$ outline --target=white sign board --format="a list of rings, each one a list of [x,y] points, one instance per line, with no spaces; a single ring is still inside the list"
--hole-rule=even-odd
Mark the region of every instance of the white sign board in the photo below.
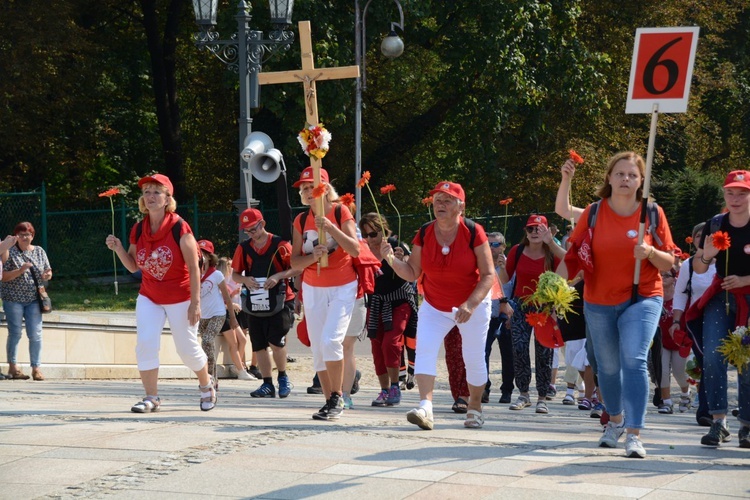
[[[638,28],[636,32],[626,107],[626,114],[652,113],[654,104],[658,104],[658,112],[663,113],[683,113],[687,111],[688,100],[700,27],[664,27],[660,28]]]

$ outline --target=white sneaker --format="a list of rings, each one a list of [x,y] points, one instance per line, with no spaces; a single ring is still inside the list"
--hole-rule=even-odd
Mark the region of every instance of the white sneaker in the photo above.
[[[630,458],[646,458],[646,452],[640,439],[638,435],[628,433],[627,435],[625,444],[626,456]]]
[[[407,414],[407,420],[411,423],[416,425],[425,430],[432,430],[434,425],[433,415],[431,411],[429,411],[421,407],[410,410]]]
[[[624,432],[624,427],[618,426],[614,423],[610,421],[604,427],[603,435],[601,437],[599,441],[599,447],[617,448],[617,443]]]
[[[241,370],[243,371],[237,371],[237,378],[240,380],[256,380],[254,376],[250,375],[247,371]]]

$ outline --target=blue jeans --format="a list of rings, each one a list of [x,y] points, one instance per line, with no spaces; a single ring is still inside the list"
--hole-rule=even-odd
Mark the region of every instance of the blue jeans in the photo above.
[[[9,364],[17,364],[17,350],[22,334],[22,320],[25,319],[27,336],[29,340],[29,349],[31,366],[34,368],[40,367],[40,359],[42,343],[42,317],[38,301],[34,300],[27,303],[22,303],[3,301],[3,308],[6,316],[8,331],[8,336],[6,346],[7,360]]]
[[[703,324],[703,374],[701,380],[705,389],[708,411],[711,415],[728,413],[727,388],[727,363],[723,355],[716,351],[723,339],[727,337],[730,331],[734,330],[734,323],[736,307],[733,294],[729,294],[730,311],[727,315],[724,292],[720,292],[711,298],[704,309]],[[742,373],[738,375],[739,389],[738,397],[740,410],[739,419],[745,426],[750,426],[750,373],[747,366]],[[746,296],[744,300],[750,300],[750,296]]]
[[[597,373],[600,390],[609,414],[616,417],[625,412],[625,427],[629,429],[643,429],[648,400],[649,382],[647,363],[649,346],[655,334],[661,312],[663,301],[662,297],[639,298],[632,306],[629,301],[613,306],[600,305],[584,302],[585,319],[593,344],[597,365]]]

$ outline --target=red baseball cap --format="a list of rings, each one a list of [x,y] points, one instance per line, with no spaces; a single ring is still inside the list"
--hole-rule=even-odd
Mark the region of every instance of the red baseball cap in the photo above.
[[[167,176],[162,174],[154,174],[150,176],[146,176],[142,178],[138,181],[138,186],[142,188],[144,184],[149,183],[153,183],[162,185],[166,187],[168,195],[173,195],[173,186],[171,182]]]
[[[212,254],[214,253],[214,246],[212,242],[208,240],[200,240],[196,243],[198,243],[198,247],[202,250]]]
[[[535,226],[548,226],[546,217],[542,215],[535,214],[530,216],[526,224],[526,227]]]
[[[253,208],[249,208],[244,210],[240,216],[240,230],[244,230],[254,226],[260,221],[263,220],[263,214],[258,210]]]
[[[447,194],[451,196],[459,199],[460,201],[465,202],[465,192],[460,184],[447,181],[440,181],[429,193],[429,195],[433,195],[439,192]]]
[[[293,184],[293,187],[298,188],[302,184],[306,182],[314,182],[313,170],[313,166],[309,166],[303,170],[298,181]],[[325,183],[329,183],[329,178],[328,174],[326,170],[320,167],[321,182]]]
[[[750,189],[750,172],[745,170],[736,170],[738,171],[733,171],[728,174],[723,185],[724,188],[733,187],[748,189]]]

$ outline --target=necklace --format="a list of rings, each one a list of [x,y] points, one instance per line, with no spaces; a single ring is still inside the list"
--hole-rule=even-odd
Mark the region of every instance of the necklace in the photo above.
[[[448,255],[450,252],[450,247],[448,243],[444,243],[442,244],[441,253],[444,255]],[[437,241],[437,237],[438,229],[436,225],[436,229],[435,233],[436,237],[436,241]],[[453,239],[455,239],[455,235],[454,234]],[[438,244],[440,244],[440,241],[438,241]]]

